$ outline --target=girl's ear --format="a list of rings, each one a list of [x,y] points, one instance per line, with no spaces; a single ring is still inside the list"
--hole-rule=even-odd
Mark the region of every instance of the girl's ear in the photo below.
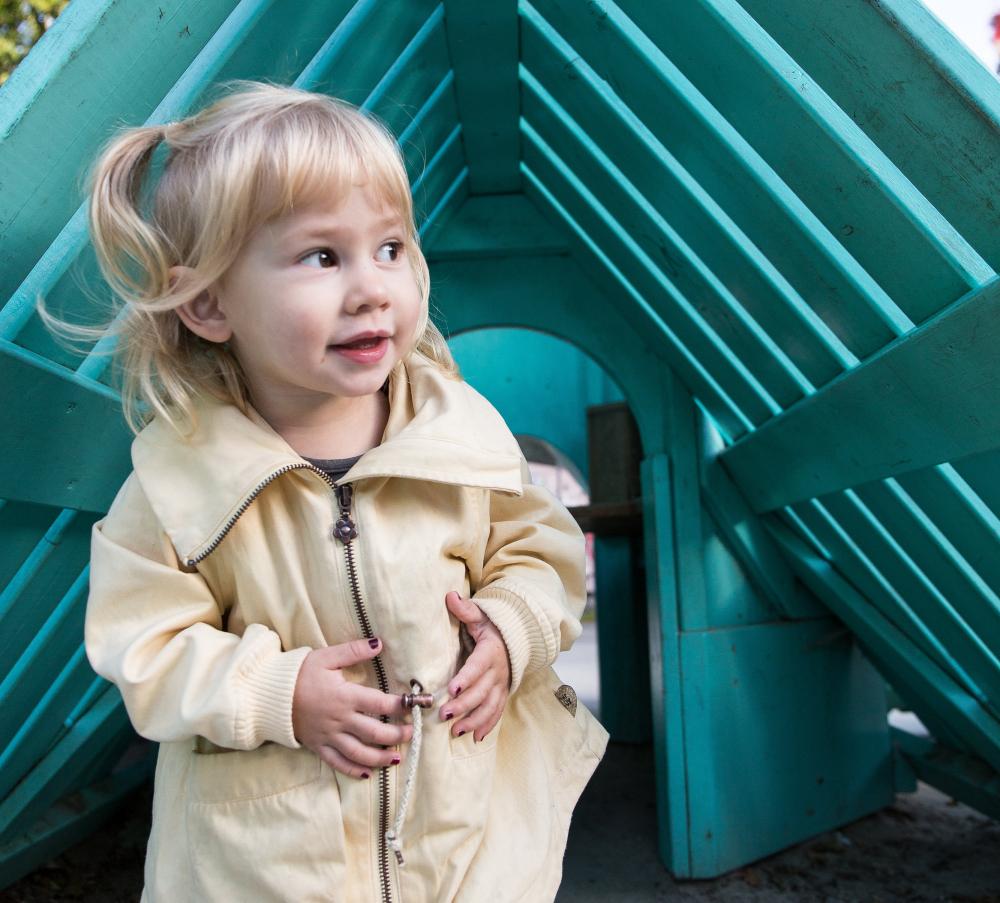
[[[213,292],[206,290],[191,300],[174,309],[177,315],[193,333],[210,342],[221,343],[228,341],[232,334],[232,329]],[[192,278],[193,272],[188,266],[172,266],[169,270],[171,287],[179,281],[184,281]]]

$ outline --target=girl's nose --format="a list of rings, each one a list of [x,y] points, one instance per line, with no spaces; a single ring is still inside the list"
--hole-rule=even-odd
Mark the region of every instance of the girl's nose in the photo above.
[[[383,275],[373,267],[361,267],[356,271],[348,289],[345,299],[345,306],[350,313],[370,307],[383,307],[389,303],[390,298]]]

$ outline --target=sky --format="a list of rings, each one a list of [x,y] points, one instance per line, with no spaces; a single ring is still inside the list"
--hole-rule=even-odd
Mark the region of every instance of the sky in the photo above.
[[[923,0],[924,4],[938,18],[989,67],[991,71],[995,71],[998,60],[998,54],[992,43],[992,29],[989,24],[992,16],[1000,11],[1000,0]]]

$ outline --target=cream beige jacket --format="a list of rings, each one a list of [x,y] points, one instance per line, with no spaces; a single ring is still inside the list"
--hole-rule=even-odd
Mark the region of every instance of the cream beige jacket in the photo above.
[[[518,445],[496,410],[466,383],[446,378],[435,366],[414,354],[394,368],[389,381],[390,414],[381,444],[365,453],[340,482],[353,488],[348,513],[357,533],[347,544],[332,533],[348,499],[257,416],[208,399],[199,403],[199,429],[187,443],[156,420],[134,440],[133,469],[106,516],[94,526],[85,647],[93,667],[119,687],[137,732],[160,743],[143,899],[155,903],[190,901],[347,901],[410,903],[550,901],[558,888],[571,811],[605,749],[608,734],[549,667],[578,636],[584,600],[584,538],[572,517],[545,489],[532,485]],[[403,764],[357,780],[333,771],[292,735],[292,697],[299,667],[309,650],[370,635],[383,639],[379,659],[346,669],[348,678],[401,695],[416,678],[436,701],[424,714],[423,741],[403,830],[404,866],[385,847],[384,832],[396,816],[409,748],[403,744]],[[512,692],[499,725],[480,743],[452,735],[436,709],[467,651],[443,598],[452,588],[472,596],[503,634],[512,665]]]

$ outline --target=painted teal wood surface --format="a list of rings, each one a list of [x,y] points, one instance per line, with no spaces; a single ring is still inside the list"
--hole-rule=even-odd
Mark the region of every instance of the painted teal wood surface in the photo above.
[[[108,777],[127,731],[117,696],[91,673],[80,648],[88,534],[130,466],[104,345],[82,359],[53,342],[33,312],[38,293],[66,315],[92,321],[91,297],[104,293],[87,237],[83,180],[90,158],[118,125],[166,122],[200,106],[226,78],[263,78],[336,94],[362,105],[395,131],[404,157],[433,280],[432,309],[474,384],[496,401],[514,427],[560,447],[586,473],[583,406],[615,385],[635,416],[642,443],[644,610],[604,610],[602,664],[636,647],[648,650],[649,714],[607,709],[608,722],[653,732],[661,858],[678,876],[713,875],[881,806],[894,787],[882,679],[918,713],[935,737],[934,768],[924,750],[907,747],[905,768],[992,812],[1000,765],[1000,456],[995,362],[1000,85],[916,0],[676,0],[669,15],[647,0],[492,0],[487,5],[433,0],[346,0],[304,5],[285,0],[74,1],[0,92],[0,405],[7,417],[0,444],[0,706],[0,876],[4,883],[89,828],[144,772]],[[605,583],[628,568],[629,554],[605,547]],[[58,800],[73,791],[85,806],[73,815]]]

